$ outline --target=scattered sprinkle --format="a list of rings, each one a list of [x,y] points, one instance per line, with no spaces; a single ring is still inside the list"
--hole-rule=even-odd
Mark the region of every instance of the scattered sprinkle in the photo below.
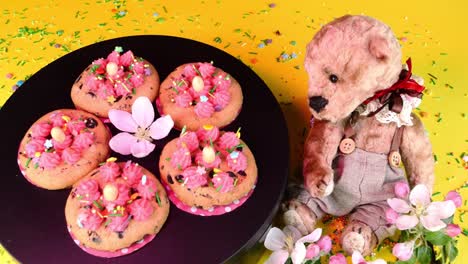
[[[222,43],[222,39],[220,37],[216,37],[212,40],[217,43]]]

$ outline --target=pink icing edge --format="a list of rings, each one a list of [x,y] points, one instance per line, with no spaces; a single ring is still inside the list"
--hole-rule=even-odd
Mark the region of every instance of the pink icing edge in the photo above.
[[[156,236],[155,234],[153,235],[146,236],[143,240],[144,241],[140,243],[134,242],[131,246],[127,248],[123,248],[115,251],[104,251],[82,246],[82,245],[75,237],[69,228],[67,228],[69,233],[75,244],[77,244],[81,249],[87,253],[98,257],[107,258],[111,258],[118,257],[130,254],[136,251],[144,246],[153,240]],[[123,252],[121,251],[125,251],[125,253]]]
[[[234,202],[228,205],[218,206],[214,206],[212,211],[211,211],[190,206],[185,204],[179,199],[177,197],[170,187],[164,181],[160,181],[166,190],[168,197],[173,204],[178,208],[183,211],[194,215],[203,216],[213,216],[222,215],[233,211],[241,206],[250,198],[254,191],[256,185],[254,184],[252,188],[246,195],[239,199],[237,204]]]

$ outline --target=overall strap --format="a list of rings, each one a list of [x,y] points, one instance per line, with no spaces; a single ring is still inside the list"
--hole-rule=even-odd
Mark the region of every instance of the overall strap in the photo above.
[[[402,160],[399,150],[401,144],[403,131],[404,127],[403,126],[401,127],[397,127],[394,135],[392,141],[390,151],[388,157],[389,164],[394,167],[400,167]]]

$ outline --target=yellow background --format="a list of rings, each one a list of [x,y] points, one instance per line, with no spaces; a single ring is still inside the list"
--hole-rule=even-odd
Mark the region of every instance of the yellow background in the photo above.
[[[287,119],[291,138],[291,175],[297,175],[297,169],[300,164],[304,129],[308,126],[309,115],[306,102],[307,78],[302,66],[305,46],[322,24],[345,14],[363,14],[375,17],[390,25],[402,44],[404,57],[412,56],[414,73],[426,79],[427,92],[419,111],[433,143],[434,153],[437,157],[436,173],[437,177],[435,192],[442,192],[433,199],[441,199],[448,190],[460,188],[468,181],[468,171],[460,156],[464,152],[468,153],[468,93],[467,60],[467,15],[468,5],[463,1],[374,1],[292,1],[238,1],[216,0],[192,1],[106,0],[70,1],[57,0],[13,1],[2,0],[0,7],[0,106],[12,95],[12,86],[68,52],[102,40],[130,35],[151,34],[171,35],[194,39],[210,44],[238,57],[249,66],[266,82],[280,103]],[[468,239],[461,235],[459,246],[460,256],[455,263],[463,263],[468,257]],[[454,219],[464,228],[468,228],[467,219],[463,223],[463,214],[468,206],[461,206]],[[282,52],[297,54],[297,58],[284,62],[276,61]],[[0,247],[0,263],[10,259]],[[262,48],[258,46],[267,38],[273,42]],[[468,192],[462,187],[461,194],[468,199]],[[48,87],[36,87],[46,92]],[[256,263],[253,256],[247,262]],[[267,258],[267,251],[262,259]]]

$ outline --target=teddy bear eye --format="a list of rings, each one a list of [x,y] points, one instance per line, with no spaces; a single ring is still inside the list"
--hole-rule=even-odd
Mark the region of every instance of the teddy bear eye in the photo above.
[[[329,80],[333,83],[336,83],[338,81],[338,77],[334,74],[332,74],[329,76]]]

